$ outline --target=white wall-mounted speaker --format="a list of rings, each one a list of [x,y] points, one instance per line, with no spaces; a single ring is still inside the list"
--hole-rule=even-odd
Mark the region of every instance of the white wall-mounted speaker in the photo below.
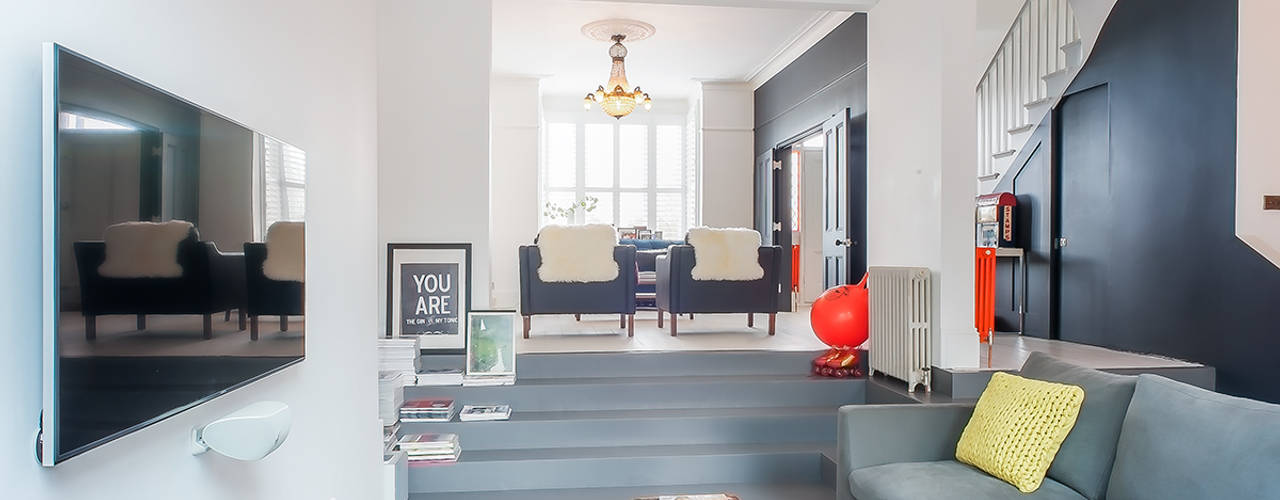
[[[192,429],[192,451],[195,456],[210,450],[234,459],[245,461],[254,461],[264,458],[275,450],[286,440],[291,426],[291,410],[285,403],[272,401],[263,401],[252,404],[203,426]]]

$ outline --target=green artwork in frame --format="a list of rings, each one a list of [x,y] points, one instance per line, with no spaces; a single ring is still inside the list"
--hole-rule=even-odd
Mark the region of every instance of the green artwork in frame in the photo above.
[[[466,375],[471,376],[513,376],[515,372],[515,345],[517,333],[517,316],[514,311],[472,311],[468,316],[468,334],[466,350]]]

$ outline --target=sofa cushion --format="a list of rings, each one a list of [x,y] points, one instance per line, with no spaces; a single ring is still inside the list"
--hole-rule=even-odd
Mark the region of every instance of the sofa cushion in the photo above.
[[[637,247],[637,251],[650,250],[657,250],[664,251],[669,247],[673,245],[678,245],[685,244],[683,240],[644,239],[627,238],[623,238],[619,240],[619,245],[631,245]]]
[[[1018,487],[1022,492],[1029,493],[1035,491],[1043,480],[1062,442],[1074,426],[1085,393],[1081,387],[1030,379],[998,371],[993,376],[976,404],[973,414],[960,437],[955,456],[957,460],[977,467]]]
[[[642,272],[651,271],[656,271],[656,260],[658,256],[667,254],[667,250],[665,248],[660,250],[653,249],[645,250],[637,250],[636,255],[636,261],[638,269]]]
[[[968,465],[949,461],[894,463],[863,468],[852,471],[848,479],[852,496],[858,500],[891,500],[970,499],[995,500],[1007,499],[1030,500],[1080,500],[1084,498],[1070,488],[1047,477],[1036,491],[1029,494],[1023,493],[1013,486]]]
[[[1067,363],[1040,352],[1032,352],[1019,372],[1024,377],[1079,386],[1084,389],[1085,395],[1075,427],[1063,442],[1048,472],[1047,476],[1071,487],[1091,500],[1105,499],[1118,438],[1138,377],[1112,374]]]
[[[1280,488],[1280,406],[1223,395],[1154,375],[1140,375],[1119,437],[1114,467],[1109,484],[1108,497],[1127,500],[1228,499],[1276,498]]]

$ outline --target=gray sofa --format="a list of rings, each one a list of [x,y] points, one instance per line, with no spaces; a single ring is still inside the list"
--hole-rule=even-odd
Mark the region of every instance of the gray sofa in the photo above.
[[[1280,498],[1280,406],[1223,395],[1153,375],[1123,376],[1075,366],[1035,352],[1021,369],[1024,377],[1079,385],[1085,389],[1085,399],[1075,426],[1062,445],[1040,489],[1025,495],[1014,487],[954,459],[956,445],[973,409],[973,404],[843,406],[839,416],[837,497],[845,500],[992,499],[1151,500]]]

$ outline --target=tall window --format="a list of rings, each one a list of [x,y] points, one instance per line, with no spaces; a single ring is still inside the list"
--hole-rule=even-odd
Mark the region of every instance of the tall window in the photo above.
[[[262,190],[262,227],[264,232],[275,221],[304,221],[306,205],[306,159],[303,151],[291,145],[262,134],[261,138]]]
[[[571,122],[572,115],[565,115],[562,120],[550,119],[544,129],[542,187],[543,223],[606,223],[621,227],[643,226],[663,233],[663,238],[678,239],[696,222],[696,201],[689,198],[697,193],[688,183],[697,181],[693,165],[686,161],[686,129],[683,116],[659,116],[643,121],[633,116],[618,122],[612,120],[595,122],[585,118]],[[568,215],[561,209],[577,205],[573,213]]]

